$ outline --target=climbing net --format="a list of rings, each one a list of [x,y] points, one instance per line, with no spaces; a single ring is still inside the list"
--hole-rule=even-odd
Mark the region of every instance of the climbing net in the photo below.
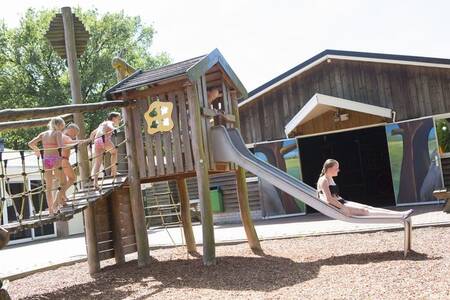
[[[15,217],[15,222],[21,223],[26,220],[31,219],[40,219],[48,214],[45,212],[44,201],[47,193],[53,193],[62,190],[63,186],[62,180],[57,180],[57,186],[53,188],[48,188],[49,184],[45,179],[46,172],[55,175],[56,171],[63,172],[61,176],[65,176],[64,172],[64,168],[72,168],[77,179],[72,183],[73,187],[71,206],[75,208],[76,202],[76,195],[78,192],[102,190],[104,187],[104,182],[108,175],[108,171],[115,167],[111,164],[107,165],[106,160],[107,154],[115,150],[117,151],[117,162],[114,164],[117,170],[120,163],[127,160],[128,155],[118,151],[119,147],[126,143],[126,138],[118,143],[118,131],[125,126],[125,124],[120,126],[110,133],[104,134],[95,138],[95,140],[101,139],[104,145],[108,134],[112,136],[111,141],[115,147],[104,149],[97,154],[92,140],[87,143],[88,151],[88,160],[89,170],[92,170],[94,164],[96,159],[101,159],[103,168],[94,173],[88,172],[91,174],[87,182],[78,177],[80,171],[79,150],[85,143],[79,141],[67,146],[60,148],[39,148],[39,154],[24,150],[0,151],[0,225],[4,223],[3,219],[4,215],[3,210],[12,206]],[[58,163],[53,168],[45,168],[43,161],[45,152],[50,150],[58,152]],[[21,173],[9,173],[9,162],[15,160],[21,160]],[[30,217],[26,217],[28,208],[27,203],[32,195],[39,195],[38,206],[32,201],[33,210]],[[29,187],[28,182],[31,175],[38,176],[41,183],[39,186],[33,188]],[[22,191],[14,194],[10,185],[18,181],[22,183]],[[27,167],[26,162],[31,160],[27,157],[35,157],[37,168],[34,166],[32,171],[27,171]],[[75,163],[71,164],[69,160],[71,156],[63,157],[63,152],[71,154],[75,154]],[[92,184],[93,178],[102,174],[97,187]],[[117,172],[112,176],[112,185],[116,182]],[[63,166],[62,159],[67,159],[69,165]],[[63,213],[61,210],[54,217]],[[71,200],[69,197],[63,197],[67,200]],[[19,155],[12,157],[10,156],[15,154]]]

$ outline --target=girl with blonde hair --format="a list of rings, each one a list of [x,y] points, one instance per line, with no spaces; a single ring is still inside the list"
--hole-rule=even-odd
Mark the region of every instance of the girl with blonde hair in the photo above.
[[[46,195],[49,213],[52,215],[59,210],[59,205],[63,198],[66,198],[65,194],[66,178],[62,170],[61,159],[61,154],[64,147],[63,136],[63,131],[65,127],[65,121],[59,117],[53,117],[48,124],[48,130],[41,133],[31,140],[28,144],[30,148],[34,150],[36,155],[40,158],[41,152],[37,145],[40,141],[42,143],[43,153],[42,162],[44,170],[44,176],[46,191]],[[59,188],[56,193],[56,198],[54,199],[52,190],[54,189],[53,182],[54,176],[59,181]]]
[[[391,217],[400,217],[407,218],[414,210],[410,210],[401,212],[378,208],[342,199],[339,194],[339,188],[332,178],[337,176],[339,172],[339,161],[332,159],[327,159],[324,163],[322,170],[317,183],[317,189],[319,198],[323,201],[341,210],[344,215],[349,216],[366,216]]]

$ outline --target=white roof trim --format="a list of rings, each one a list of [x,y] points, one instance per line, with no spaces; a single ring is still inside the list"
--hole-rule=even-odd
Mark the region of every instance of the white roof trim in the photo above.
[[[331,108],[340,108],[353,111],[379,116],[386,118],[392,118],[392,111],[391,109],[349,100],[342,98],[335,97],[322,94],[316,93],[285,126],[285,131],[286,137],[298,126],[312,119],[311,114],[314,110],[320,109],[320,108],[328,110]]]
[[[329,59],[336,59],[358,61],[370,62],[395,64],[408,65],[430,67],[446,68],[450,68],[450,65],[446,64],[432,63],[411,61],[399,60],[392,59],[370,58],[351,56],[344,56],[332,54],[328,54],[302,68],[288,76],[278,81],[262,90],[256,94],[246,99],[238,104],[238,107],[242,107],[268,91],[278,86],[308,70],[317,65]]]

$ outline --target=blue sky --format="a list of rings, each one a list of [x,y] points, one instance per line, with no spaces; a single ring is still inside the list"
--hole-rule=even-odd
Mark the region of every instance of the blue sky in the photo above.
[[[8,2],[0,11],[0,17],[10,26],[17,26],[20,17],[28,7],[41,8],[58,8],[64,6],[80,6],[84,8],[97,8],[100,12],[124,10],[128,15],[139,15],[145,23],[154,25],[157,31],[153,48],[154,53],[165,51],[169,53],[175,62],[207,53],[218,47],[249,91],[309,58],[325,49],[334,49],[450,58],[449,19],[450,1],[388,1],[384,0],[372,1],[365,0],[315,1],[290,0],[230,1],[203,0],[195,1],[170,0],[160,1],[117,1],[21,0]]]

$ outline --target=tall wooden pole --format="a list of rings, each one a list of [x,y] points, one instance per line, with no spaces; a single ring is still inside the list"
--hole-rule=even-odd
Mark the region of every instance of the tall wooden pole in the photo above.
[[[126,147],[128,155],[128,179],[130,190],[130,201],[135,232],[136,242],[138,254],[138,266],[141,267],[147,266],[150,262],[149,247],[147,231],[145,221],[144,209],[140,181],[137,158],[137,148],[135,142],[135,135],[140,133],[135,132],[133,124],[134,123],[133,112],[130,106],[122,109],[125,126]]]
[[[192,133],[192,146],[194,156],[200,202],[202,226],[203,246],[203,263],[206,265],[212,265],[216,264],[215,251],[214,230],[213,223],[209,184],[209,178],[208,174],[209,164],[205,152],[206,148],[202,137],[202,123],[200,111],[200,105],[196,88],[192,85],[187,85],[187,95],[189,103],[190,118],[190,122]]]
[[[251,216],[248,198],[248,189],[247,187],[245,171],[242,167],[238,166],[236,174],[238,197],[241,218],[246,234],[248,241],[250,247],[253,251],[258,252],[262,250],[260,244]],[[236,94],[236,91],[230,91],[231,101],[233,114],[235,115],[236,120],[235,127],[240,129],[239,111]]]
[[[68,66],[72,100],[72,104],[81,104],[82,102],[80,79],[77,62],[77,57],[75,39],[73,15],[70,7],[64,7],[62,9],[61,8],[64,26],[64,32],[67,60]],[[93,204],[89,204],[88,208],[84,210],[85,228],[89,269],[90,274],[97,273],[100,269],[100,265],[95,224],[95,208]],[[81,176],[82,186],[84,186],[89,178],[90,174],[87,149],[86,147],[80,147],[79,152],[80,174]],[[85,131],[83,115],[80,113],[73,113],[74,121],[80,128],[79,136],[82,140],[85,136]]]
[[[116,264],[121,264],[125,263],[125,259],[124,248],[122,242],[123,237],[121,227],[122,229],[121,215],[122,205],[122,201],[129,198],[129,194],[126,189],[122,188],[123,189],[118,189],[113,192],[110,197],[108,204],[110,210],[112,214],[112,229],[114,253]]]
[[[176,180],[180,199],[181,215],[181,219],[188,252],[192,254],[196,252],[196,248],[195,239],[192,226],[190,210],[190,203],[189,198],[186,181],[184,178],[179,178]]]

